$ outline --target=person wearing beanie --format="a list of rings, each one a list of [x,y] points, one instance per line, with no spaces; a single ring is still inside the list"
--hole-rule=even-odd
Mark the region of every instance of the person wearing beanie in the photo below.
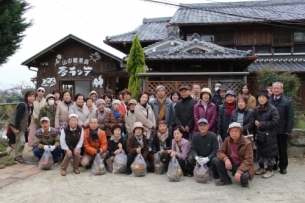
[[[209,124],[209,131],[211,131],[214,133],[216,133],[216,127],[217,113],[215,104],[211,102],[212,97],[211,90],[208,88],[204,88],[201,90],[200,99],[197,104],[194,105],[194,121],[195,125],[193,133],[195,134],[195,133],[199,132],[197,121],[201,118],[204,118],[208,120]]]
[[[55,96],[52,94],[48,94],[46,97],[46,103],[47,103],[40,111],[38,119],[40,121],[41,118],[44,117],[48,117],[50,120],[50,127],[55,127],[55,119],[56,109]]]
[[[99,125],[99,129],[103,130],[104,131],[106,130],[105,123],[105,118],[107,114],[107,113],[111,111],[110,109],[105,107],[106,103],[105,103],[104,99],[98,99],[96,102],[97,109],[91,113],[90,118],[96,118],[98,121]]]
[[[228,135],[227,136],[227,131],[229,124],[230,118],[233,111],[236,107],[236,95],[234,91],[232,90],[228,90],[225,95],[225,103],[219,106],[217,124],[217,135],[220,135],[223,141]]]
[[[91,91],[89,95],[89,97],[91,97],[94,104],[95,104],[97,99],[98,99],[98,95],[96,91]]]
[[[33,147],[34,145],[35,131],[36,133],[37,128],[40,128],[38,119],[40,112],[41,108],[45,106],[47,103],[46,104],[46,99],[44,98],[45,90],[43,87],[39,87],[36,92],[36,99],[33,104],[34,108],[32,116],[31,123],[29,127],[30,128],[28,138],[28,145],[29,147]],[[38,127],[37,125],[38,123]]]
[[[129,110],[128,111],[125,117],[125,122],[126,132],[128,136],[131,136],[133,134],[132,130],[133,126],[136,121],[135,110],[136,104],[137,106],[137,101],[135,99],[131,99],[128,103]]]
[[[120,107],[121,103],[119,100],[115,99],[114,101],[113,99],[111,111],[108,112],[105,117],[105,120],[106,134],[108,138],[112,135],[111,130],[114,125],[117,124],[123,129],[123,128],[125,125],[125,115],[120,112]]]

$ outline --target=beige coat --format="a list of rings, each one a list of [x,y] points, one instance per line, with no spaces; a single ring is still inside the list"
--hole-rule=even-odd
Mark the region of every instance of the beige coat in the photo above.
[[[70,114],[74,114],[78,115],[78,123],[81,127],[83,123],[85,123],[89,124],[89,121],[90,111],[89,111],[87,106],[85,105],[82,106],[82,108],[79,108],[75,102],[69,109],[69,116]]]
[[[32,122],[37,124],[37,120],[39,116],[41,108],[45,106],[47,103],[46,104],[46,99],[44,98],[43,97],[40,101],[36,99],[33,103],[34,107],[34,108],[31,121]]]
[[[129,136],[130,136],[134,133],[132,131],[134,123],[136,122],[136,118],[135,113],[136,112],[132,113],[131,112],[129,109],[127,113],[125,116],[125,124],[126,130]]]
[[[256,98],[250,94],[249,94],[247,107],[253,111],[255,111],[256,105],[257,107],[256,102]]]
[[[145,132],[144,133],[147,137],[147,139],[149,139],[151,134],[152,134],[152,127],[155,126],[156,126],[156,122],[154,114],[152,109],[150,105],[148,103],[145,109],[142,105],[141,105],[138,103],[135,108],[135,114],[136,120],[137,122],[141,122],[143,124]]]
[[[68,122],[69,120],[69,108],[73,105],[73,101],[68,108],[68,106],[67,106],[65,102],[59,102],[57,106],[55,117],[55,128],[58,128],[62,126],[63,124]]]

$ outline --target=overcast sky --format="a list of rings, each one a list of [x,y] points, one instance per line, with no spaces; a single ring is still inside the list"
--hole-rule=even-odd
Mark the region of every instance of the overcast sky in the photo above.
[[[26,30],[26,36],[22,42],[21,47],[16,54],[9,58],[8,63],[4,64],[0,68],[0,89],[10,88],[14,84],[20,83],[20,81],[30,81],[30,78],[36,76],[36,72],[29,71],[27,67],[20,65],[23,62],[52,44],[69,34],[73,34],[103,49],[119,56],[124,56],[102,42],[107,35],[115,35],[130,31],[141,25],[143,18],[164,17],[171,17],[177,9],[176,7],[160,5],[139,0],[47,0],[26,0],[33,8],[25,14],[27,21],[34,19],[34,25]],[[193,3],[204,2],[211,3],[220,2],[221,0],[172,0],[173,3]],[[228,2],[229,0],[222,0]]]

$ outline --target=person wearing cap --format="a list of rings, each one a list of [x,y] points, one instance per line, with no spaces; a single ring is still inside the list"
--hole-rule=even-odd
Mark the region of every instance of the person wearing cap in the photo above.
[[[195,133],[199,132],[198,125],[197,123],[200,118],[204,118],[208,120],[209,124],[209,131],[216,133],[216,127],[217,113],[215,104],[211,102],[212,94],[211,95],[211,90],[208,88],[203,88],[200,95],[200,100],[194,106],[194,121],[195,125],[193,133],[195,134]]]
[[[194,105],[198,102],[190,96],[189,87],[187,86],[181,86],[179,89],[181,96],[181,100],[179,100],[175,106],[175,123],[178,127],[182,126],[181,127],[183,131],[183,138],[187,139],[188,140],[190,139],[190,135],[192,134],[194,126],[194,116],[193,118]]]
[[[75,100],[74,104],[69,108],[69,116],[70,114],[74,114],[78,115],[78,124],[84,128],[87,128],[89,125],[89,120],[90,112],[88,108],[84,103],[84,101],[85,99],[83,94],[77,93],[74,98]]]
[[[58,103],[56,110],[55,119],[55,128],[58,130],[63,127],[68,123],[69,119],[69,109],[74,103],[72,100],[72,94],[70,91],[66,90],[62,92],[63,97],[63,101]]]
[[[277,109],[279,114],[280,119],[279,122],[277,129],[277,141],[279,152],[279,156],[275,156],[276,163],[274,166],[274,170],[280,169],[280,173],[283,174],[287,174],[288,158],[287,150],[288,144],[288,136],[292,131],[294,119],[294,106],[291,99],[287,97],[283,94],[284,88],[284,87],[283,83],[279,82],[274,82],[272,85],[272,91],[273,95],[270,98],[270,104],[274,105]]]
[[[111,131],[112,127],[116,124],[121,126],[122,130],[124,128],[125,124],[125,115],[120,112],[120,107],[121,103],[120,101],[115,99],[112,103],[112,109],[106,114],[105,119],[106,134],[108,138],[112,135]]]
[[[154,116],[156,120],[156,124],[157,123],[162,120],[165,120],[168,126],[167,126],[169,129],[171,131],[174,124],[174,114],[175,116],[174,108],[170,99],[166,98],[166,93],[165,86],[161,85],[158,85],[156,89],[157,96],[158,97],[154,99],[148,104],[150,104],[152,109],[154,113]]]
[[[129,136],[133,135],[132,129],[134,125],[135,121],[136,123],[135,108],[137,104],[137,101],[135,99],[131,99],[128,103],[129,110],[128,111],[125,117],[125,126],[127,135]]]
[[[191,144],[190,153],[188,157],[187,163],[188,176],[192,176],[193,174],[194,167],[196,166],[196,163],[202,164],[206,164],[208,167],[212,166],[213,171],[214,179],[218,179],[218,172],[213,165],[214,164],[213,160],[215,159],[217,151],[219,147],[219,146],[216,134],[208,130],[209,128],[209,124],[208,120],[204,118],[201,118],[197,121],[199,132],[193,135],[192,141]]]
[[[217,157],[214,162],[216,167],[218,171],[219,177],[221,179],[215,181],[216,186],[220,186],[232,184],[232,180],[226,171],[231,171],[234,178],[237,182],[240,182],[242,187],[248,187],[248,181],[253,179],[254,175],[253,156],[252,143],[246,138],[242,135],[242,130],[243,132],[242,126],[238,123],[234,122],[229,125],[228,131],[229,137],[226,138],[217,153]]]
[[[31,123],[29,127],[30,128],[28,136],[28,146],[33,148],[34,144],[35,133],[37,129],[37,122],[39,125],[39,120],[38,119],[40,112],[41,108],[45,106],[47,103],[46,104],[46,100],[44,97],[45,90],[43,87],[39,87],[36,92],[36,99],[33,103],[34,108],[31,120]],[[41,126],[38,126],[38,127],[39,128]]]
[[[127,168],[126,175],[130,175],[132,173],[131,169],[131,165],[138,154],[141,154],[145,160],[145,161],[147,165],[147,171],[150,171],[150,164],[148,160],[148,155],[149,151],[147,138],[146,137],[143,133],[144,133],[144,127],[142,123],[140,122],[135,122],[133,128],[133,136],[129,136],[127,142],[126,148],[127,152]]]
[[[61,148],[65,151],[65,156],[62,162],[61,169],[61,174],[62,176],[66,176],[67,170],[68,165],[69,167],[70,159],[73,159],[73,171],[75,174],[79,174],[80,170],[78,169],[80,161],[80,154],[81,148],[83,145],[84,137],[83,128],[79,125],[78,124],[78,115],[74,114],[70,114],[69,117],[68,125],[67,125],[61,130],[60,141]]]
[[[54,165],[58,165],[58,158],[60,155],[62,150],[60,146],[60,138],[57,129],[50,127],[50,119],[47,117],[41,117],[40,122],[41,128],[36,131],[35,135],[35,139],[33,151],[33,154],[40,160],[42,156],[45,151],[50,151],[53,157],[53,161]]]
[[[85,99],[85,102],[90,114],[98,108],[96,107],[94,102],[93,104],[93,100],[92,97],[89,97]]]
[[[91,113],[90,118],[97,118],[98,120],[99,125],[99,129],[103,130],[104,132],[106,129],[105,122],[105,118],[107,114],[107,113],[111,111],[110,109],[105,107],[106,103],[105,103],[104,99],[98,99],[96,102],[97,109]]]
[[[221,136],[222,140],[224,140],[228,135],[227,136],[227,131],[229,124],[230,118],[233,111],[236,107],[236,95],[234,91],[232,90],[228,90],[225,95],[225,101],[223,104],[219,106],[217,124],[217,134]]]
[[[249,89],[247,84],[244,84],[241,90],[241,94],[239,94],[247,98],[247,108],[253,111],[255,110],[256,106],[256,98],[250,94]]]
[[[48,94],[46,97],[46,102],[47,104],[43,107],[41,108],[38,119],[39,120],[43,117],[48,117],[50,120],[50,125],[51,127],[55,127],[55,119],[56,111],[55,96],[52,94]]]
[[[220,96],[218,91],[220,87],[222,84],[222,82],[218,81],[215,83],[214,90],[214,94],[212,100],[211,98],[211,102],[213,102],[216,106],[217,101],[221,99],[221,96]]]
[[[95,104],[97,99],[98,99],[98,95],[96,91],[91,91],[89,95],[89,97],[91,97],[94,104]]]
[[[259,168],[255,172],[256,175],[262,175],[263,178],[271,178],[274,174],[273,167],[276,163],[275,156],[279,155],[278,151],[277,138],[277,130],[280,118],[277,108],[271,104],[270,105],[268,91],[264,89],[259,91],[258,96],[257,94],[258,105],[255,110],[255,121],[256,131],[258,130],[263,133],[268,134],[264,143],[257,142],[258,158]],[[267,165],[267,169],[265,171],[265,165]]]
[[[202,98],[200,96],[201,90],[201,88],[199,84],[193,84],[192,87],[192,95],[191,95],[194,100],[198,101]]]
[[[217,93],[218,97],[213,97],[212,101],[216,106],[218,110],[218,106],[223,104],[225,100],[225,95],[228,90],[228,87],[225,85],[220,85],[216,93]]]
[[[98,128],[99,124],[97,119],[95,118],[90,118],[89,123],[89,128],[85,129],[84,132],[84,140],[83,145],[84,151],[84,155],[80,164],[88,169],[90,167],[96,155],[99,154],[104,159],[106,158],[108,145],[106,135],[104,131]]]

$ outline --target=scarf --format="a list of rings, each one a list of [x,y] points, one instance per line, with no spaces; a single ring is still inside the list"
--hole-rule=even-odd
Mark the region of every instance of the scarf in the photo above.
[[[99,140],[98,133],[98,128],[94,130],[90,129],[89,130],[89,137],[94,141],[98,141]]]
[[[113,135],[112,135],[110,139],[111,140],[112,140],[116,143],[118,143],[121,138],[121,134],[119,137],[117,137]]]
[[[236,104],[236,101],[234,101],[231,103],[225,102],[225,105],[227,110],[226,114],[227,113],[228,118],[230,118],[232,112],[235,108]]]
[[[159,139],[160,145],[160,146],[162,149],[162,150],[166,148],[167,146],[165,141],[168,137],[168,128],[164,134],[162,134],[162,133],[158,131],[157,135]]]
[[[120,112],[117,110],[112,109],[113,114],[115,118],[119,118],[120,116]]]
[[[139,137],[135,135],[134,135],[137,141],[139,146],[142,148],[144,148],[143,137],[143,135],[142,135]]]

